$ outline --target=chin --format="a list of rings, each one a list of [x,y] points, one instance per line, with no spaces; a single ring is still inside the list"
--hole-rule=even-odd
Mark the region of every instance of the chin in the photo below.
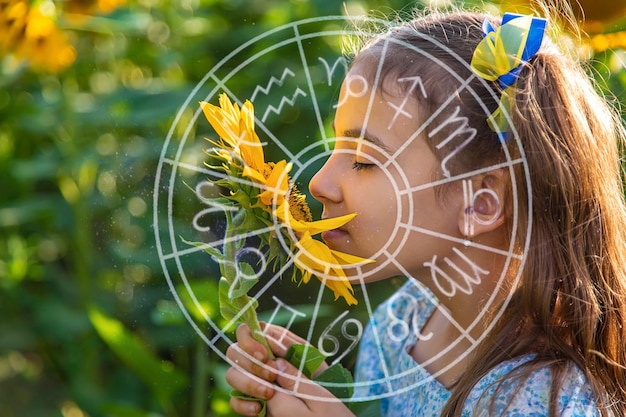
[[[376,262],[363,265],[357,268],[348,268],[344,269],[346,276],[351,283],[358,283],[362,282],[367,283],[383,280],[394,276],[398,274],[391,274],[387,267],[380,270],[376,270],[377,266],[380,265]],[[353,254],[356,256],[360,256],[359,254]]]

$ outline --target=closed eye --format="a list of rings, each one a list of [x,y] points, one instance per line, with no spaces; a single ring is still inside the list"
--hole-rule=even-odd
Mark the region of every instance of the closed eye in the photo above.
[[[353,169],[358,171],[363,170],[367,170],[372,168],[376,165],[375,164],[371,164],[363,163],[355,161],[352,166]]]

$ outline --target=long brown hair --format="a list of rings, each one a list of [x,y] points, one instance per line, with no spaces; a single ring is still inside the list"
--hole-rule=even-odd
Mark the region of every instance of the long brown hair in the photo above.
[[[482,102],[491,113],[498,105],[497,85],[485,89],[485,82],[473,76],[468,66],[474,49],[483,36],[481,26],[485,15],[466,12],[428,14],[400,25],[365,46],[356,57],[356,62],[370,64],[372,80],[380,71],[381,88],[393,77],[421,76],[426,94],[414,96],[427,113],[448,106],[438,117],[443,119],[451,111],[458,111],[476,131],[476,139],[467,144],[450,163],[450,169],[465,172],[503,161],[505,151],[525,159],[530,177],[527,182],[519,164],[515,173],[519,219],[515,236],[525,236],[528,227],[532,227],[520,281],[496,325],[474,354],[468,368],[456,383],[442,416],[461,416],[464,403],[475,384],[498,364],[520,355],[533,354],[535,358],[509,376],[522,380],[539,368],[549,366],[553,375],[550,403],[550,416],[557,415],[557,396],[569,366],[575,364],[586,375],[602,415],[626,416],[626,221],[620,155],[624,134],[619,116],[598,93],[579,63],[562,53],[547,39],[539,53],[519,71],[511,119],[523,148],[503,147],[485,120],[486,111],[477,104]],[[451,134],[450,130],[427,135],[434,144],[438,136]],[[433,149],[441,158],[451,149]],[[460,79],[471,80],[463,90],[459,88]],[[412,45],[419,54],[407,53],[406,45]],[[377,65],[383,52],[385,56],[382,68]],[[435,117],[431,126],[441,126]],[[495,27],[499,19],[491,18]],[[521,241],[516,249],[522,252]]]

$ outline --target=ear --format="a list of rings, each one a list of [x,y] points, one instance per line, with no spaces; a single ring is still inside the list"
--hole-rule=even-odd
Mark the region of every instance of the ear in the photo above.
[[[498,169],[472,178],[472,180],[464,183],[464,201],[463,208],[459,214],[458,221],[459,230],[463,236],[470,240],[484,233],[488,233],[497,229],[503,225],[505,220],[505,212],[504,208],[505,192],[509,183],[508,178],[508,173],[502,169]]]

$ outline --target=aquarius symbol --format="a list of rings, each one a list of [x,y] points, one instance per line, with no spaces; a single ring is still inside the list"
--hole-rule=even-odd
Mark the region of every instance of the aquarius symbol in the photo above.
[[[277,114],[280,114],[284,105],[289,103],[289,106],[293,106],[298,96],[306,97],[307,95],[303,90],[297,87],[294,93],[291,98],[286,97],[288,96],[283,96],[277,108],[271,105],[268,106],[261,120],[265,122],[270,112]]]
[[[294,72],[289,69],[290,68],[285,68],[282,75],[281,75],[280,79],[275,78],[277,77],[272,76],[264,88],[258,84],[250,98],[250,101],[254,102],[255,99],[260,90],[264,95],[268,95],[273,85],[282,86],[285,80],[288,76],[294,77],[295,76]]]

